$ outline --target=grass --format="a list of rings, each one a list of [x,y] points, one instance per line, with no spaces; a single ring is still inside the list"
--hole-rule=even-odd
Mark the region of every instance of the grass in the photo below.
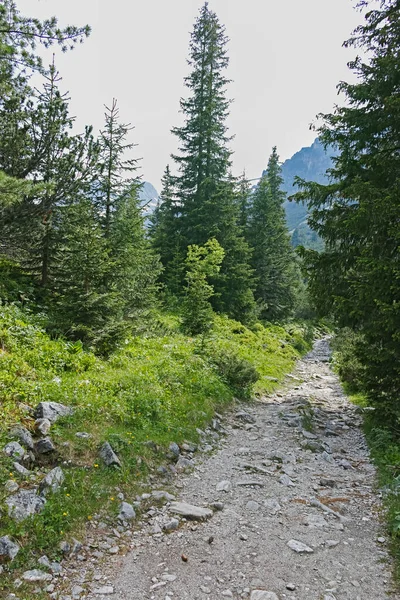
[[[84,350],[80,344],[50,339],[41,326],[41,320],[14,306],[0,306],[0,392],[1,404],[0,449],[9,439],[9,428],[20,422],[33,431],[33,421],[28,411],[42,401],[60,402],[74,407],[74,415],[53,424],[50,435],[58,449],[51,465],[60,464],[65,474],[65,481],[60,492],[50,495],[43,513],[18,525],[4,515],[0,525],[0,535],[11,534],[23,548],[7,569],[13,579],[21,569],[37,567],[37,558],[44,554],[59,559],[59,541],[73,537],[83,537],[92,517],[101,507],[102,519],[115,520],[119,503],[116,495],[121,491],[128,502],[144,491],[143,483],[165,459],[165,452],[170,442],[198,441],[197,428],[204,429],[217,411],[222,411],[238,397],[248,399],[253,395],[271,391],[293,367],[294,362],[309,346],[304,329],[294,326],[286,329],[275,326],[264,328],[259,324],[253,331],[224,317],[217,317],[212,334],[207,339],[187,337],[180,332],[180,320],[172,315],[160,315],[158,327],[146,336],[128,338],[109,359],[103,360]],[[99,445],[108,440],[120,457],[123,467],[119,470],[105,468],[98,456]],[[11,460],[0,452],[0,505],[5,500],[4,485],[8,479],[16,479],[21,486],[30,487],[13,473]],[[84,431],[91,435],[87,438],[78,438],[75,433]],[[38,482],[46,470],[38,468],[36,474]],[[0,591],[8,586],[6,577],[0,585]],[[155,452],[148,441],[153,441],[160,450]],[[259,378],[253,387],[256,371]]]

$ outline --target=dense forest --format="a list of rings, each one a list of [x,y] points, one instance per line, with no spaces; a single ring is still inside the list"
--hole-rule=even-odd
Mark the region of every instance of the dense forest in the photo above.
[[[400,0],[360,3],[365,19],[345,45],[363,52],[348,65],[356,76],[353,82],[338,84],[347,101],[331,114],[319,115],[317,148],[323,162],[330,154],[328,171],[318,182],[296,177],[291,188],[285,187],[277,147],[272,148],[266,170],[254,187],[244,174],[233,173],[229,118],[228,40],[225,28],[206,2],[200,10],[190,37],[185,95],[179,104],[184,123],[171,129],[179,144],[165,169],[160,197],[151,217],[143,210],[140,195],[142,184],[129,115],[121,115],[115,97],[105,106],[104,124],[98,135],[89,124],[83,132],[76,132],[55,60],[44,65],[40,49],[58,45],[64,52],[80,53],[78,47],[90,34],[90,26],[60,28],[56,18],[43,21],[21,15],[14,0],[1,0],[0,5],[0,391],[4,414],[0,437],[5,442],[15,421],[31,422],[25,411],[43,401],[66,401],[77,409],[70,429],[84,422],[92,437],[69,451],[81,470],[68,476],[83,491],[75,506],[75,520],[86,518],[79,512],[84,490],[95,489],[106,498],[108,493],[92,464],[100,442],[111,441],[127,462],[126,481],[149,471],[149,437],[160,445],[194,436],[217,409],[237,397],[246,398],[269,391],[290,369],[295,359],[309,348],[317,318],[337,334],[334,342],[336,367],[351,392],[362,394],[387,445],[399,442],[400,336],[400,175]],[[35,521],[35,544],[46,550],[69,528],[59,513],[44,512],[44,521]],[[287,190],[297,204],[302,223],[292,244],[286,220]],[[60,426],[55,435],[68,446],[74,438]],[[400,472],[400,451],[396,451],[395,476]],[[24,530],[16,528],[13,535],[23,540]],[[47,540],[42,535],[43,522],[50,531]]]

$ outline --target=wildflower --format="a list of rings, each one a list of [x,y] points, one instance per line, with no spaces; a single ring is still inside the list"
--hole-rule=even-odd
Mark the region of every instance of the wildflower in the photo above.
[[[87,519],[90,520],[92,520],[92,516],[90,515],[88,515]]]
[[[97,468],[98,468],[99,465],[98,464],[94,464],[94,467]]]
[[[110,497],[110,500],[113,501],[114,501],[114,497]]]
[[[68,493],[65,495],[68,497],[70,497],[70,494]]]
[[[10,477],[13,477],[13,473],[11,471],[9,474]]]
[[[68,512],[63,512],[63,516],[68,516]]]

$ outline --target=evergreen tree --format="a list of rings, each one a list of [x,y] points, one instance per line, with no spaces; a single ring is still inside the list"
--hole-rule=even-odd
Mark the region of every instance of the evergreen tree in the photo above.
[[[230,101],[226,97],[226,88],[228,81],[224,74],[228,65],[227,40],[224,27],[220,24],[217,17],[205,3],[196,22],[191,36],[189,64],[192,70],[185,83],[190,92],[189,97],[181,100],[181,109],[185,117],[185,125],[172,129],[179,141],[179,153],[173,157],[179,168],[179,175],[176,179],[181,211],[179,219],[184,250],[191,244],[204,245],[208,239],[215,237],[224,249],[226,254],[219,276],[214,280],[215,294],[213,300],[215,308],[236,317],[239,312],[242,319],[250,318],[254,308],[254,302],[251,291],[252,273],[248,263],[249,252],[238,222],[239,213],[234,191],[234,183],[229,174],[231,152],[228,147],[230,139],[226,123]]]
[[[251,187],[249,181],[247,180],[245,170],[238,181],[237,200],[239,211],[239,224],[242,229],[242,231],[246,232],[248,225],[250,208],[251,200]]]
[[[53,287],[54,299],[51,310],[52,318],[50,328],[55,333],[61,333],[73,339],[80,340],[102,353],[106,353],[112,349],[122,333],[125,327],[120,317],[122,310],[122,303],[119,294],[106,288],[104,282],[111,270],[108,248],[91,201],[81,197],[80,201],[63,209],[63,236],[60,251],[60,259],[57,264],[55,282]]]
[[[248,238],[253,250],[252,262],[257,278],[257,285],[255,295],[256,299],[259,304],[262,318],[269,321],[285,320],[292,312],[294,307],[296,286],[298,279],[295,259],[286,225],[283,203],[285,199],[285,193],[281,190],[282,180],[278,154],[275,147],[269,159],[267,169],[257,186],[252,198],[248,232]]]
[[[383,0],[379,5],[365,14],[365,23],[359,27],[346,45],[363,48],[367,58],[358,57],[349,65],[357,76],[355,83],[342,83],[339,87],[347,98],[346,105],[336,108],[335,113],[322,116],[321,136],[323,143],[335,145],[339,152],[331,172],[331,183],[326,186],[302,182],[303,192],[297,195],[298,199],[307,200],[311,211],[310,224],[325,241],[324,252],[305,251],[311,291],[321,314],[333,313],[340,325],[350,326],[363,335],[357,337],[358,354],[365,368],[364,384],[372,399],[380,402],[382,413],[388,413],[393,424],[399,419],[400,359],[399,331],[400,315],[400,264],[398,259],[400,247],[400,187],[399,183],[400,163],[399,97],[400,75],[400,0]]]
[[[24,201],[5,213],[1,233],[4,242],[21,261],[24,267],[36,277],[43,287],[48,287],[51,279],[51,272],[57,257],[61,224],[59,211],[61,206],[71,202],[85,188],[87,189],[93,174],[95,156],[90,128],[82,135],[70,135],[73,119],[69,114],[67,95],[60,92],[58,86],[61,80],[53,64],[49,68],[42,90],[36,93],[36,102],[31,102],[29,119],[25,117],[24,128],[29,139],[29,150],[25,153],[28,144],[22,145],[12,139],[14,127],[1,139],[4,151],[9,138],[10,153],[3,152],[4,167],[15,176],[30,175],[34,182],[44,184],[45,192],[40,195],[25,196]],[[20,152],[22,160],[26,156],[26,173],[15,173],[6,159],[15,154],[11,161],[16,162]]]
[[[138,324],[144,325],[145,318],[149,316],[156,303],[156,295],[158,288],[157,282],[161,269],[160,263],[145,235],[144,218],[138,195],[138,186],[133,183],[129,193],[124,194],[117,207],[110,234],[111,246],[111,261],[110,286],[121,296],[122,312],[122,318],[138,327]]]
[[[120,117],[116,99],[113,100],[110,108],[106,106],[104,130],[101,131],[99,141],[99,166],[100,170],[95,192],[95,202],[102,224],[105,237],[109,238],[113,220],[120,198],[127,192],[129,193],[130,187],[134,180],[132,175],[137,169],[137,159],[125,158],[125,154],[133,149],[135,144],[126,142],[126,138],[133,127],[129,124],[124,124],[119,122]]]
[[[162,180],[162,188],[159,200],[156,208],[151,217],[149,231],[149,235],[153,247],[160,258],[163,268],[160,280],[173,295],[179,295],[181,291],[181,286],[183,277],[185,256],[184,251],[185,244],[180,230],[181,224],[181,205],[176,194],[175,180],[171,174],[169,165],[167,165]]]

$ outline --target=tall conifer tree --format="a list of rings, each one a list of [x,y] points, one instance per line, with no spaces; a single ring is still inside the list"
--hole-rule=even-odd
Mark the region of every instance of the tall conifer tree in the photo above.
[[[296,286],[298,278],[294,254],[291,246],[286,224],[283,203],[285,199],[285,194],[281,189],[282,184],[281,169],[276,148],[274,148],[269,160],[267,169],[257,186],[252,198],[248,231],[248,238],[253,250],[252,262],[257,278],[257,285],[255,295],[261,310],[261,317],[266,320],[273,321],[285,319],[290,315],[294,307]]]
[[[185,250],[191,244],[203,245],[214,236],[224,249],[225,257],[219,274],[213,283],[215,292],[213,300],[216,309],[242,319],[250,318],[254,307],[251,289],[252,283],[252,272],[249,266],[250,253],[238,222],[239,213],[234,191],[234,183],[229,174],[231,152],[228,146],[230,139],[226,123],[230,101],[226,96],[226,87],[229,82],[225,74],[228,64],[227,45],[228,41],[225,32],[216,15],[205,2],[196,21],[191,37],[189,63],[192,72],[184,81],[190,93],[189,97],[181,100],[181,109],[185,118],[184,126],[172,129],[179,141],[179,152],[173,156],[179,170],[179,175],[176,179],[178,196],[181,204],[180,227]]]

